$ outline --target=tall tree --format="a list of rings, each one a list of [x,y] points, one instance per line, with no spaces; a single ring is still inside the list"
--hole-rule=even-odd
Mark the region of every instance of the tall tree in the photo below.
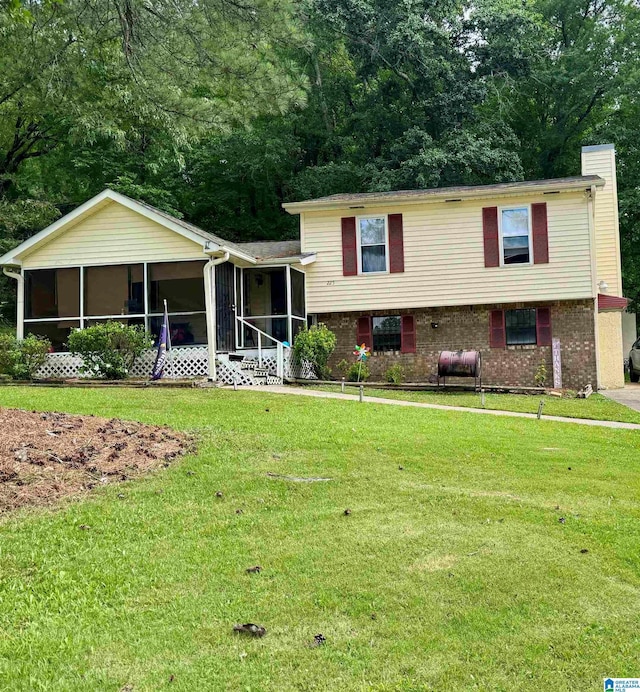
[[[22,6],[28,17],[16,19],[13,12],[0,12],[0,33],[3,49],[0,55],[0,194],[7,194],[24,162],[41,157],[63,144],[70,146],[86,145],[106,140],[120,144],[138,142],[151,132],[160,132],[177,151],[196,134],[243,123],[259,112],[280,112],[303,99],[302,83],[292,62],[283,58],[282,46],[296,38],[287,3],[279,0],[204,0],[195,4],[186,0],[65,0],[60,3],[43,3],[39,0],[24,0]]]

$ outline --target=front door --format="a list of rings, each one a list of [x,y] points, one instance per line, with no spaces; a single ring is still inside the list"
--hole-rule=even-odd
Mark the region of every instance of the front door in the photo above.
[[[234,265],[230,262],[226,262],[215,267],[216,275],[216,349],[220,352],[229,352],[235,350],[235,324],[234,301]]]

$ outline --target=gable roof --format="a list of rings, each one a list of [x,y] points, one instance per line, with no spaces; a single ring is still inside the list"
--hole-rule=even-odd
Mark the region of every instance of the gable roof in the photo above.
[[[72,211],[22,243],[12,250],[0,257],[0,266],[19,266],[22,258],[26,253],[52,240],[71,226],[76,224],[110,202],[115,202],[142,215],[196,243],[201,245],[205,254],[216,252],[229,252],[230,255],[253,264],[257,262],[256,258],[238,245],[172,216],[150,205],[133,199],[109,189],[106,189]]]
[[[400,204],[413,202],[445,200],[456,201],[465,198],[483,198],[513,194],[555,192],[585,189],[592,186],[603,187],[606,182],[598,175],[588,175],[553,179],[503,183],[487,185],[445,187],[425,189],[345,194],[338,194],[304,201],[287,203],[282,205],[287,212],[295,214],[308,210],[324,210],[349,208],[353,205],[376,204]]]

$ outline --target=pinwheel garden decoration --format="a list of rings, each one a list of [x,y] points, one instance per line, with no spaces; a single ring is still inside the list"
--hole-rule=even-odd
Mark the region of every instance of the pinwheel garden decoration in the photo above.
[[[364,343],[360,346],[356,345],[353,353],[356,357],[356,360],[359,364],[358,373],[358,377],[357,381],[360,382],[362,363],[366,363],[366,361],[370,355],[370,349]]]

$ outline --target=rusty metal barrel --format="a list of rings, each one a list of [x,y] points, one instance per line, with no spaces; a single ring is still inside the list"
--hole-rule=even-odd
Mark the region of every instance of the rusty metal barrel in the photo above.
[[[441,351],[438,360],[438,378],[455,377],[472,377],[478,379],[481,377],[481,354],[477,351],[471,351],[460,350],[458,351]]]

